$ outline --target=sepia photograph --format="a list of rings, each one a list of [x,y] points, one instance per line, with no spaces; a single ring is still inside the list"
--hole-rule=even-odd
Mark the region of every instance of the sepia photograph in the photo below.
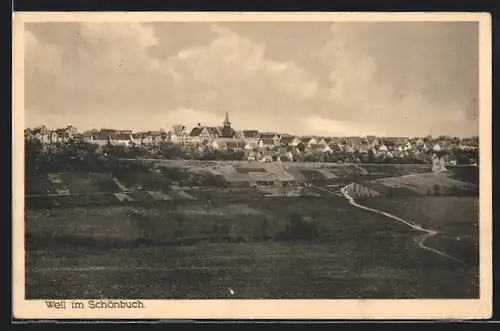
[[[13,189],[14,314],[20,318],[298,318],[394,319],[486,318],[491,316],[492,287],[491,230],[491,23],[489,15],[478,13],[150,13],[18,13],[14,15],[13,58]]]

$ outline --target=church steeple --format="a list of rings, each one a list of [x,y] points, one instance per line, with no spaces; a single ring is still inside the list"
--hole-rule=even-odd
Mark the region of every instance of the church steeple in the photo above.
[[[229,122],[228,112],[226,112],[225,119],[223,123],[224,127],[230,127],[231,125],[230,120]]]
[[[234,138],[235,136],[235,131],[231,128],[231,124],[229,120],[228,112],[226,112],[225,119],[223,123],[223,127],[221,131],[222,137],[225,138]]]

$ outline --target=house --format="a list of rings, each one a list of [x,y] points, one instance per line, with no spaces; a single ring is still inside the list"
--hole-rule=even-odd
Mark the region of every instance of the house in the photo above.
[[[241,139],[245,140],[245,142],[258,142],[259,138],[259,134],[258,130],[243,130],[241,133]]]
[[[370,147],[368,143],[366,142],[364,142],[357,147],[357,151],[361,154],[368,154],[370,149]]]
[[[303,144],[306,146],[314,145],[318,144],[317,140],[315,138],[311,137],[302,137],[301,142]]]
[[[86,131],[82,133],[83,141],[90,143],[94,142],[93,141],[93,131]]]
[[[347,153],[353,153],[356,151],[361,151],[359,150],[363,148],[363,146],[366,151],[368,150],[368,145],[364,138],[358,137],[351,137],[346,139],[346,147],[345,149]]]
[[[50,131],[48,135],[49,139],[48,142],[50,143],[54,143],[68,140],[68,137],[63,134],[63,135],[60,140],[59,135],[57,129],[56,130]],[[64,137],[64,140],[63,139]]]
[[[48,129],[45,125],[41,125],[43,126],[36,128],[32,130],[32,133],[35,139],[40,141],[42,143],[48,143],[50,142],[52,130]]]
[[[114,135],[114,133],[110,133],[110,132],[106,130],[104,131],[100,130],[102,131],[90,132],[90,136],[87,137],[86,133],[84,133],[84,139],[88,142],[93,143],[99,145],[105,145],[111,142],[111,135]]]
[[[421,146],[422,151],[427,152],[433,150],[434,145],[435,146],[431,141],[427,141],[427,143],[426,141],[422,147]],[[439,149],[441,148],[439,147],[438,147]]]
[[[117,134],[110,135],[110,143],[114,145],[122,145],[129,146],[132,141],[132,133],[115,133]]]
[[[214,140],[210,143],[210,147],[215,150],[226,150],[227,148],[226,142],[222,139],[216,139],[218,140]]]
[[[395,158],[402,158],[403,156],[403,152],[398,150],[396,150],[392,152],[392,154],[394,157]]]
[[[337,137],[333,137],[328,145],[332,150],[332,152],[341,152],[345,150],[346,143],[345,140]]]
[[[132,138],[134,143],[136,143],[136,142],[139,137],[140,144],[143,145],[153,145],[166,141],[167,137],[166,133],[162,131],[150,131],[146,132],[142,132],[137,134],[132,134]]]
[[[313,153],[320,153],[331,152],[331,148],[327,145],[328,146],[325,146],[321,144],[312,144],[308,146],[308,150]]]
[[[324,146],[323,153],[331,153],[333,152],[332,148],[328,145],[326,146]]]
[[[221,133],[218,128],[214,127],[203,127],[199,122],[198,126],[193,128],[189,134],[190,138],[190,143],[195,144],[209,144],[215,139],[220,138],[222,137]]]
[[[328,146],[330,150],[330,153],[339,153],[343,151],[342,146],[343,145],[337,144],[332,144],[328,145]]]
[[[329,137],[325,137],[318,141],[318,144],[320,144],[324,146],[329,146],[332,142],[333,139]]]
[[[384,153],[388,152],[388,148],[385,144],[381,144],[383,145],[378,146],[378,152],[380,152]]]
[[[260,161],[262,158],[262,154],[260,151],[254,150],[246,150],[245,152],[247,160],[250,161]]]
[[[418,138],[414,143],[414,145],[418,147],[422,147],[425,143],[423,139],[422,138]]]
[[[210,141],[215,140],[213,139],[221,138],[222,136],[222,134],[220,130],[216,127],[204,127],[204,131],[201,134],[202,139],[204,139]],[[225,137],[223,138],[227,138],[229,137]]]
[[[226,146],[228,151],[243,151],[245,146],[244,142],[236,140],[231,140],[233,141],[226,141]]]
[[[368,144],[372,144],[373,142],[377,140],[377,137],[373,135],[368,135],[364,138],[367,140]]]
[[[277,154],[277,161],[282,162],[292,162],[293,160],[293,154],[289,148],[285,148],[281,147]]]
[[[69,140],[69,136],[65,134],[65,130],[64,128],[60,129],[62,128],[58,129],[57,129],[51,132],[50,137],[50,141],[53,142],[65,142]]]
[[[409,140],[403,145],[405,146],[402,146],[404,151],[408,151],[413,149],[413,146],[410,140]]]
[[[31,130],[31,129],[28,128],[24,130],[24,137],[26,140],[30,140],[34,139],[34,136]]]
[[[404,145],[408,140],[408,138],[406,137],[391,137],[390,139],[392,140],[395,145]]]
[[[432,150],[435,152],[440,152],[442,149],[439,143],[437,143],[433,145]]]
[[[175,125],[169,130],[168,135],[169,139],[174,143],[184,144],[189,142],[190,138],[188,130],[185,126],[181,125]]]
[[[366,141],[368,149],[369,148],[377,147],[380,143],[380,141],[374,136],[367,136]]]
[[[451,141],[447,139],[439,139],[435,144],[435,145],[439,145],[441,151],[445,151],[449,150],[449,149],[451,145]]]
[[[190,138],[190,142],[196,145],[197,144],[201,144],[205,137],[201,136],[202,132],[204,129],[199,123],[198,126],[193,128],[192,129],[189,134]],[[206,135],[206,131],[205,129],[205,133]]]
[[[344,145],[345,143],[345,139],[343,139],[339,137],[331,137],[330,145],[333,144]]]
[[[282,146],[295,146],[299,144],[301,140],[298,138],[294,136],[290,135],[282,135],[280,141],[279,139],[279,144]]]
[[[276,133],[269,132],[265,132],[263,133],[259,133],[258,138],[259,136],[259,140],[262,139],[270,139],[274,140],[274,144],[277,145],[279,142],[281,138],[281,135]]]
[[[462,142],[461,140],[457,146],[458,149],[465,151],[477,149],[476,148],[474,145],[473,141],[472,141],[469,139],[463,139]]]
[[[78,130],[70,124],[68,127],[62,128],[57,129],[51,133],[51,138],[49,139],[53,142],[65,142],[70,140],[73,139],[73,136],[78,134]]]
[[[83,139],[88,142],[93,143],[100,145],[112,144],[115,145],[124,145],[128,146],[133,140],[132,134],[130,130],[119,130],[107,129],[103,129],[100,131],[91,131],[89,136],[89,132],[85,132],[83,135]],[[121,133],[123,132],[130,132],[128,133]]]
[[[68,137],[70,138],[79,133],[77,129],[74,126],[70,125],[63,129],[64,134]]]
[[[235,132],[235,136],[234,138],[236,139],[243,140],[243,131],[238,130],[236,131]]]
[[[350,145],[346,145],[344,151],[345,149],[345,152],[349,154],[353,154],[356,150],[357,149],[353,146],[349,144]]]
[[[259,146],[258,142],[252,141],[245,143],[244,149],[247,151],[250,151],[255,150],[259,148]]]
[[[294,155],[298,155],[306,151],[307,147],[307,145],[306,145],[301,142],[297,145],[293,147],[292,151]]]
[[[136,145],[141,145],[143,142],[143,134],[141,133],[132,133],[132,143]]]
[[[77,134],[73,134],[72,136],[73,137],[69,139],[71,140],[78,141],[83,141],[83,134],[79,133],[75,133]]]
[[[259,155],[258,161],[261,162],[271,162],[273,161],[273,157],[270,153],[262,152]]]
[[[258,144],[259,148],[262,149],[272,149],[276,147],[276,142],[274,139],[270,138],[260,138]]]
[[[128,129],[123,129],[119,130],[112,130],[117,134],[132,134],[132,130]]]

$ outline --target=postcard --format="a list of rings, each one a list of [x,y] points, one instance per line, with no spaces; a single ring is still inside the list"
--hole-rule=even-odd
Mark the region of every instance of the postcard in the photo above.
[[[20,319],[365,319],[372,320],[487,319],[492,315],[492,282],[491,19],[488,13],[476,13],[148,12],[120,13],[102,12],[15,12],[13,19],[13,315]]]

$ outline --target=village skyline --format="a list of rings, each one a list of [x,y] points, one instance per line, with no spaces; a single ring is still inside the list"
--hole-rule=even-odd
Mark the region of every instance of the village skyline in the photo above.
[[[69,128],[70,127],[76,128],[79,134],[94,132],[106,131],[129,132],[133,134],[150,133],[159,133],[163,132],[166,134],[172,132],[174,126],[184,126],[188,133],[199,124],[203,127],[223,128],[220,124],[216,125],[204,125],[202,122],[192,126],[185,126],[181,124],[157,128],[152,127],[148,129],[138,130],[133,130],[129,128],[111,127],[100,127],[80,128],[70,123],[69,124],[61,126],[48,125],[44,124],[29,126],[25,126],[25,130],[36,130],[44,127],[51,131],[55,131]],[[260,134],[272,133],[286,136],[303,137],[335,137],[339,138],[358,137],[369,137],[371,136],[379,138],[401,137],[402,138],[419,138],[430,137],[434,138],[441,137],[457,138],[462,139],[475,138],[479,138],[479,135],[460,135],[438,134],[410,135],[379,135],[367,133],[348,135],[322,134],[296,134],[288,132],[282,132],[274,130],[260,130],[257,128],[245,129],[233,128],[236,132],[251,131],[256,131]]]

